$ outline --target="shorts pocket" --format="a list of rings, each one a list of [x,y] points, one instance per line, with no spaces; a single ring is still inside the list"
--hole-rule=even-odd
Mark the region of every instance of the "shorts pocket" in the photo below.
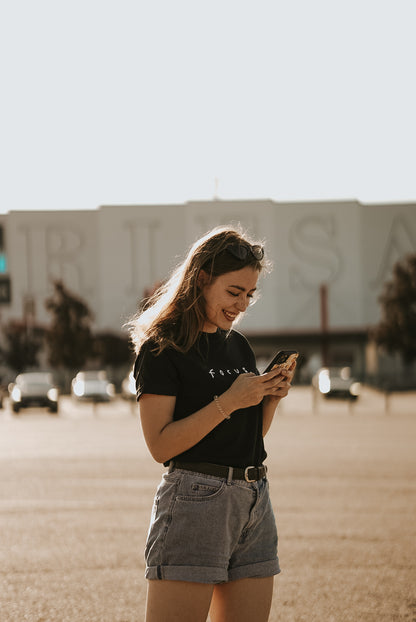
[[[206,502],[217,498],[224,493],[226,482],[221,480],[212,480],[203,478],[199,479],[193,475],[191,478],[184,478],[181,483],[176,498],[177,501],[188,502]]]

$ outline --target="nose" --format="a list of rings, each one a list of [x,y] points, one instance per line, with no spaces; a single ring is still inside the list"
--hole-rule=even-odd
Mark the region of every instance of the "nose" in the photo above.
[[[249,305],[249,301],[244,297],[244,298],[240,296],[236,302],[236,306],[239,312],[245,312],[245,311]]]

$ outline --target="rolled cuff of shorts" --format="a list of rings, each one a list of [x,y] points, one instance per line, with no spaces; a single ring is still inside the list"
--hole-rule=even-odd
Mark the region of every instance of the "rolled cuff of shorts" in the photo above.
[[[167,580],[214,584],[227,582],[245,578],[263,578],[276,575],[281,572],[278,559],[246,565],[233,568],[228,571],[222,568],[217,567],[195,566],[162,566],[164,565],[146,567],[145,578],[149,580]]]
[[[151,580],[162,580],[183,581],[199,583],[206,583],[213,584],[226,582],[228,579],[227,571],[222,568],[217,567],[195,566],[169,566],[160,565],[147,567],[145,573],[145,578]]]
[[[278,558],[273,560],[235,567],[230,569],[228,573],[228,581],[232,581],[245,578],[263,578],[273,576],[279,574],[281,571]]]

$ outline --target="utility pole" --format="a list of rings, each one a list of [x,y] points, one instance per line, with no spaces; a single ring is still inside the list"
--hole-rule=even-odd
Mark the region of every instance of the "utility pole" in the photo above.
[[[328,287],[326,283],[320,285],[320,304],[321,336],[321,352],[322,364],[324,367],[328,366],[329,359],[328,352],[328,341],[329,337],[328,332],[329,323],[328,312]]]

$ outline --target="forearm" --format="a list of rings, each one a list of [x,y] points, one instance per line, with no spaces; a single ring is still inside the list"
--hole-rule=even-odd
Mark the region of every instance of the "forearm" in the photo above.
[[[282,398],[270,398],[266,396],[263,401],[262,408],[263,406],[263,427],[262,431],[263,433],[263,437],[266,435],[270,428],[275,414],[276,409],[279,403]]]
[[[263,400],[263,437],[266,435],[272,423],[277,407],[281,400],[288,395],[296,366],[295,362],[290,369],[281,371],[282,380],[274,392],[266,395]]]
[[[231,414],[232,410],[225,399],[220,396],[220,404],[223,412],[222,414],[214,400],[198,411],[182,419],[169,422],[161,429],[151,449],[151,453],[156,461],[162,463],[167,461],[189,449],[195,445],[225,419],[225,415]]]

